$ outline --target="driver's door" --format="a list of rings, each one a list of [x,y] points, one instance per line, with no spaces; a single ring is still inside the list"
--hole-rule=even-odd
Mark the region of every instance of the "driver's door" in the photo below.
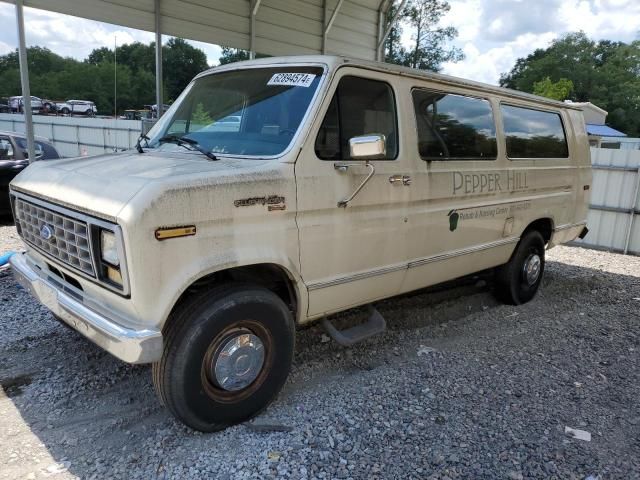
[[[407,257],[406,246],[407,212],[411,186],[402,182],[403,176],[409,184],[412,169],[399,141],[404,124],[396,103],[398,96],[391,83],[395,77],[389,76],[389,82],[381,80],[379,75],[352,68],[342,68],[337,73],[330,91],[296,165],[298,204],[297,222],[300,234],[300,255],[302,276],[309,292],[309,316],[313,317],[354,306],[398,293],[406,269]],[[386,157],[368,162],[350,158],[349,138],[370,134],[383,134],[386,138]],[[372,168],[376,169],[374,175],[346,207],[338,206],[341,201],[351,196],[366,178]]]

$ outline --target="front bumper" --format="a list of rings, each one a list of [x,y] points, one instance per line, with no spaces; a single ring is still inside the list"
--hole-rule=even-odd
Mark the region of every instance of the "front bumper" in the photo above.
[[[128,363],[147,363],[158,361],[162,355],[163,343],[161,331],[152,329],[133,329],[125,327],[115,312],[109,312],[105,307],[92,302],[79,290],[68,284],[58,277],[32,263],[26,254],[16,254],[11,257],[10,262],[16,280],[59,318],[83,335],[116,357]]]

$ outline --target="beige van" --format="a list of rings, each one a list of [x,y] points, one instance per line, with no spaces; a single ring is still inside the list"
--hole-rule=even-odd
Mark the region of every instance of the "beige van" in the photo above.
[[[28,250],[10,259],[17,279],[60,319],[117,357],[130,363],[153,363],[153,381],[164,404],[180,420],[197,430],[212,431],[245,420],[265,408],[285,383],[293,356],[296,327],[355,306],[369,305],[369,319],[343,332],[324,320],[327,331],[338,343],[349,345],[385,330],[385,321],[371,304],[375,301],[487,269],[495,269],[495,292],[503,301],[518,305],[534,298],[544,271],[546,249],[584,235],[591,178],[589,149],[582,113],[570,105],[474,82],[377,63],[325,56],[262,59],[217,67],[198,76],[132,152],[32,164],[11,183],[11,197],[16,224]]]

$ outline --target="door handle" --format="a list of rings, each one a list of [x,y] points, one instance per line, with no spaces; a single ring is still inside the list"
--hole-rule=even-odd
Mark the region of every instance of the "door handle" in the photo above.
[[[389,177],[389,182],[393,185],[398,186],[400,185],[407,186],[411,185],[411,177],[406,175],[393,175]]]

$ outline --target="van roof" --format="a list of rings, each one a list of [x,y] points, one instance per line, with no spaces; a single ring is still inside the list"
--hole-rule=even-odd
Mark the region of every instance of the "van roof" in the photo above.
[[[202,72],[199,76],[221,71],[232,70],[253,66],[294,63],[325,64],[331,69],[346,65],[419,79],[432,80],[444,84],[492,93],[513,98],[517,98],[566,109],[581,110],[578,106],[519,91],[461,78],[423,70],[419,70],[393,64],[333,55],[304,55],[300,56],[269,57],[232,63],[218,66]]]

